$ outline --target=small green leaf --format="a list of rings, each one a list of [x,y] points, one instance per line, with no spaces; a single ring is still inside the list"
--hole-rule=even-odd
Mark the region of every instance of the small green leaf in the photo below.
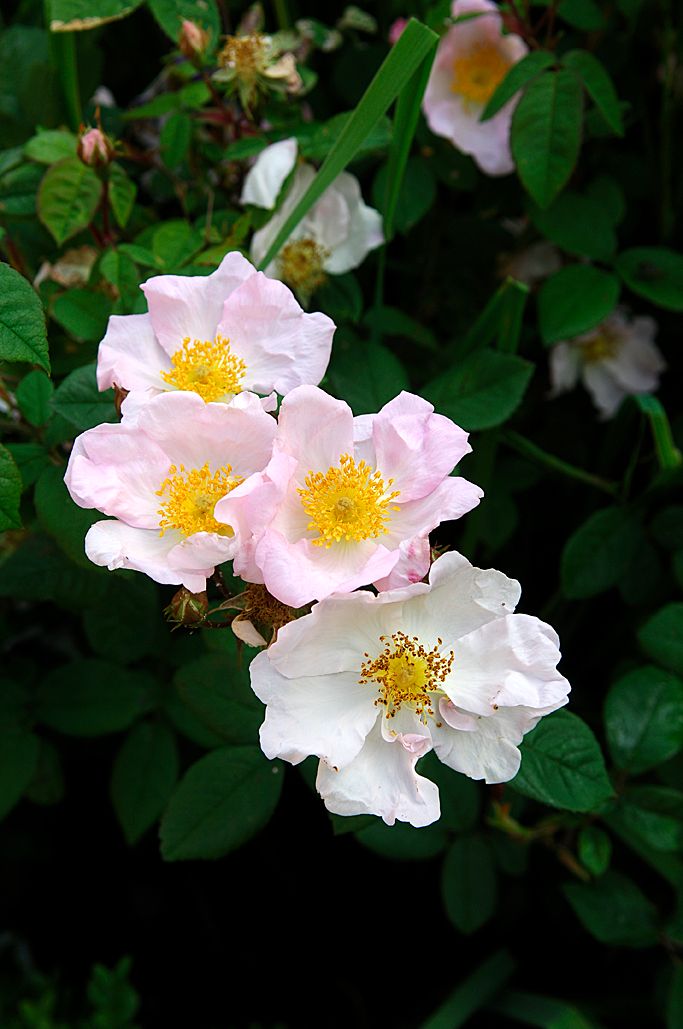
[[[531,206],[530,215],[535,226],[543,235],[569,253],[605,261],[611,259],[616,249],[617,242],[612,213],[599,198],[566,190],[549,207],[542,209],[536,206]]]
[[[41,371],[35,370],[30,372],[21,380],[16,390],[16,400],[23,416],[30,424],[39,427],[44,425],[48,420],[52,412],[51,407],[51,400],[53,392],[53,386],[49,378]]]
[[[609,866],[612,852],[612,844],[609,835],[597,826],[590,825],[582,828],[579,833],[578,840],[578,856],[583,866],[594,876],[602,876]]]
[[[140,278],[136,264],[131,257],[120,248],[112,248],[103,255],[99,266],[102,276],[115,287],[119,295],[117,305],[114,309],[115,313],[138,313],[136,309],[141,293],[139,288]]]
[[[368,311],[364,319],[364,324],[371,329],[375,329],[382,336],[407,339],[423,349],[438,352],[439,348],[434,333],[420,322],[396,307],[383,305],[379,307],[375,307]]]
[[[117,224],[123,228],[128,222],[133,209],[137,188],[135,184],[119,164],[114,163],[110,166],[109,179],[109,199]]]
[[[98,0],[94,6],[92,0],[51,0],[50,7],[50,28],[52,32],[71,32],[95,28],[114,20],[121,19],[141,5],[144,0]]]
[[[38,214],[40,219],[50,232],[59,246],[86,227],[95,216],[102,192],[102,184],[93,169],[82,163],[78,157],[68,157],[49,167],[42,181],[38,195]]]
[[[268,762],[257,747],[243,746],[217,749],[203,757],[188,770],[172,796],[161,823],[161,852],[165,860],[202,859],[218,858],[240,847],[267,823],[276,807],[282,787],[283,769],[279,762]]]
[[[129,664],[155,652],[163,625],[160,599],[156,585],[144,576],[133,576],[129,579],[108,576],[109,586],[104,601],[91,603],[85,613],[83,623],[86,636],[91,647],[98,655],[123,664]],[[94,512],[95,521],[99,518],[99,512]],[[81,558],[89,564],[83,553]]]
[[[8,728],[0,732],[0,819],[4,818],[15,805],[29,785],[34,774],[39,754],[39,738],[32,733],[19,729]]]
[[[36,363],[49,373],[50,367],[45,316],[39,297],[25,278],[6,264],[0,262],[0,361]]]
[[[627,250],[618,256],[615,267],[625,283],[634,293],[665,309],[677,312],[683,311],[683,255],[664,247],[640,247]]]
[[[70,132],[62,130],[42,130],[24,145],[24,152],[27,157],[34,161],[45,164],[52,164],[64,158],[76,156],[77,137]]]
[[[217,6],[214,0],[148,0],[149,6],[160,27],[175,44],[178,40],[182,21],[186,19],[193,21],[211,32],[213,42],[217,42],[220,31],[220,23]]]
[[[37,515],[42,526],[49,535],[53,537],[65,554],[77,565],[94,570],[95,568],[85,555],[84,544],[85,535],[94,522],[102,519],[101,512],[83,509],[76,505],[69,495],[64,482],[64,466],[57,467],[51,465],[43,471],[37,482],[35,492],[35,503]]]
[[[250,687],[248,667],[242,655],[238,656],[236,646],[233,645],[233,654],[226,653],[208,654],[181,667],[176,674],[174,683],[182,700],[206,727],[226,741],[235,744],[255,743],[258,738],[258,730],[264,718],[264,708]]]
[[[102,392],[97,391],[96,368],[93,364],[82,366],[69,374],[55,391],[53,402],[54,409],[81,432],[104,422],[114,422],[118,420],[114,404],[114,391],[110,389]]]
[[[111,795],[115,811],[129,845],[134,844],[162,813],[174,789],[178,776],[178,755],[174,733],[164,724],[153,722],[141,722],[130,730],[117,756],[112,770]]]
[[[36,713],[40,721],[67,735],[90,737],[116,732],[126,728],[150,707],[153,681],[144,674],[127,670],[110,662],[93,659],[76,661],[66,664],[47,674],[38,690]]]
[[[185,221],[177,220],[164,223],[155,230],[152,241],[152,251],[159,267],[165,270],[171,270],[181,266],[186,263],[201,249],[203,242],[201,234],[195,230]]]
[[[495,909],[497,893],[496,871],[491,851],[485,840],[477,836],[463,836],[455,841],[446,855],[442,869],[441,890],[446,913],[451,921],[462,933],[471,934],[488,921]]]
[[[582,599],[599,594],[616,585],[627,570],[633,555],[641,539],[639,525],[630,512],[623,508],[614,506],[603,509],[595,513],[574,532],[564,547],[561,562],[561,581],[563,594],[570,599]]]
[[[393,860],[406,861],[418,861],[433,858],[445,850],[448,841],[446,831],[439,824],[418,828],[399,822],[390,827],[377,819],[372,820],[377,823],[356,832],[356,837],[361,844],[382,857]]]
[[[192,121],[189,115],[183,112],[177,112],[169,116],[165,122],[160,134],[160,146],[164,164],[169,168],[174,169],[185,160],[189,151],[192,137]]]
[[[366,343],[338,333],[334,345],[332,358],[325,378],[325,388],[333,395],[347,402],[357,416],[377,410],[409,385],[408,376],[399,359],[389,350],[380,344]],[[361,359],[363,364],[363,376],[358,375],[358,363]]]
[[[562,63],[578,75],[584,87],[609,126],[619,136],[623,135],[623,124],[619,100],[611,78],[601,62],[591,52],[584,50],[573,50],[563,56]]]
[[[43,445],[38,443],[9,443],[6,448],[12,456],[19,470],[22,481],[22,492],[35,483],[44,469],[50,464],[50,455]]]
[[[361,318],[363,306],[363,295],[356,276],[352,273],[329,276],[325,282],[315,292],[315,306],[325,312],[338,324],[343,321],[357,323]]]
[[[103,338],[111,310],[111,302],[104,294],[84,288],[74,288],[57,296],[53,303],[51,313],[54,320],[58,322],[66,332],[78,340],[94,342],[98,342]]]
[[[616,808],[607,815],[608,825],[617,827],[621,835],[634,836],[641,840],[644,845],[663,852],[676,852],[683,849],[683,792],[666,786],[645,785],[632,787],[624,792]]]
[[[35,532],[25,538],[19,546],[0,563],[0,596],[17,600],[48,601],[72,611],[80,611],[103,598],[108,588],[108,576],[103,570],[82,568],[75,566],[48,536]]]
[[[559,16],[572,26],[586,32],[599,31],[605,25],[605,14],[594,0],[561,0],[558,9]]]
[[[634,400],[649,422],[657,456],[659,466],[662,471],[668,471],[678,468],[683,462],[683,456],[675,443],[670,423],[665,409],[658,397],[647,394],[638,394],[634,396]]]
[[[479,120],[484,123],[498,113],[517,93],[538,76],[541,72],[555,64],[556,59],[554,55],[548,51],[536,50],[529,53],[519,61],[513,64],[494,92],[483,111]]]
[[[566,70],[544,72],[529,84],[513,114],[510,140],[512,152],[520,179],[527,190],[541,207],[547,207],[567,182],[577,161],[581,140],[583,106],[581,86],[574,74]]]
[[[619,280],[613,275],[590,265],[574,264],[562,269],[544,282],[538,295],[539,327],[544,343],[548,345],[575,337],[593,328],[613,311],[618,301],[620,289]]]
[[[22,480],[21,475],[10,452],[4,446],[0,445],[0,531],[21,528],[21,519],[19,513],[19,507],[22,489]]]
[[[521,402],[535,367],[530,362],[515,355],[486,349],[481,349],[469,354],[457,365],[430,382],[423,389],[424,396],[434,405],[438,412],[452,418],[456,423],[469,431],[483,430],[500,425],[512,415]]]
[[[657,914],[655,908],[636,885],[623,875],[611,871],[591,884],[569,883],[563,887],[564,894],[587,931],[601,943],[613,946],[642,947],[653,945],[657,940]]]
[[[464,775],[454,771],[438,759],[433,751],[421,759],[418,767],[419,773],[434,782],[439,788],[441,814],[438,824],[440,828],[452,830],[456,832],[464,832],[473,828],[476,824],[480,806],[480,786]]]
[[[611,687],[605,702],[605,730],[610,751],[617,766],[634,774],[643,772],[676,755],[683,747],[683,681],[671,673],[654,666],[643,666],[626,674]]]
[[[421,1029],[459,1029],[469,1024],[471,1016],[485,1006],[496,996],[515,970],[515,963],[507,951],[501,950],[489,957],[472,972],[458,982],[457,986],[450,995],[428,1019],[422,1022]]]
[[[638,639],[642,648],[650,658],[677,673],[683,675],[683,603],[679,602],[666,605],[649,618],[638,632]]]

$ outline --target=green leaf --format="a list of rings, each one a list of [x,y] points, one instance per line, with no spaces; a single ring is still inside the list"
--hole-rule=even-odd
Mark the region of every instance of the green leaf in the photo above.
[[[324,122],[303,123],[294,129],[301,156],[310,161],[322,161],[333,147],[339,135],[353,115],[353,112],[344,112],[336,115]],[[387,117],[381,119],[366,138],[356,154],[355,159],[386,149],[390,144],[392,137],[392,125]],[[247,137],[230,144],[225,153],[226,159],[235,160],[253,156],[262,150],[265,142],[257,137]]]
[[[605,15],[595,0],[561,0],[558,9],[559,16],[572,26],[586,32],[598,31],[605,25]]]
[[[658,851],[669,852],[677,852],[683,849],[683,794],[679,790],[664,786],[645,785],[632,787],[624,792],[617,807],[607,815],[608,824],[618,827],[621,835],[636,836],[646,845]]]
[[[183,777],[172,797],[162,820],[160,831],[162,856],[169,861],[199,858],[208,859],[221,857],[243,845],[268,822],[277,804],[282,787],[283,771],[280,762],[268,763],[257,746],[223,747],[213,751],[194,764]]]
[[[444,829],[438,825],[430,825],[423,828],[415,828],[410,825],[398,822],[392,826],[388,826],[375,818],[375,824],[356,832],[356,837],[361,844],[382,857],[389,859],[403,861],[415,861],[431,859],[441,853],[447,846],[447,835]]]
[[[648,418],[657,456],[659,467],[663,472],[678,468],[683,461],[683,456],[674,441],[670,423],[665,410],[661,402],[657,397],[647,394],[639,394],[634,396],[634,400],[639,408]]]
[[[581,140],[583,106],[581,85],[570,71],[546,71],[530,83],[513,113],[510,140],[511,148],[519,176],[524,186],[541,208],[548,206],[567,182],[577,161]]]
[[[24,277],[4,263],[0,263],[0,360],[34,363],[49,372],[50,368],[45,316],[39,297]]]
[[[27,788],[33,777],[38,758],[39,748],[39,738],[32,733],[19,729],[7,729],[0,732],[0,819],[4,818],[15,805]]]
[[[368,311],[363,321],[366,326],[379,332],[382,336],[406,339],[427,350],[438,352],[439,348],[434,333],[420,322],[396,307],[383,305],[379,307],[375,307]]]
[[[446,913],[451,921],[462,933],[469,934],[480,928],[494,913],[497,894],[496,872],[491,850],[483,839],[477,836],[463,836],[455,841],[446,855],[442,869],[441,890]]]
[[[10,452],[4,446],[0,445],[0,531],[21,528],[22,523],[19,513],[19,507],[22,489],[22,480],[21,475]]]
[[[193,110],[201,107],[210,97],[210,91],[204,82],[199,81],[189,83],[175,92],[165,92],[158,95],[146,104],[131,109],[123,114],[124,120],[129,120],[160,117],[173,111],[183,109]]]
[[[639,643],[649,657],[675,672],[683,675],[683,602],[668,604],[651,616],[638,632]]]
[[[612,946],[645,947],[657,943],[657,914],[655,908],[636,885],[628,878],[611,870],[599,879],[589,884],[570,883],[563,886],[563,892],[585,929],[600,942]]]
[[[683,255],[664,247],[640,247],[626,250],[617,257],[615,268],[625,283],[634,293],[665,309],[677,312],[683,311]]]
[[[162,29],[174,43],[178,41],[182,20],[187,19],[193,21],[211,32],[213,42],[217,42],[220,31],[220,21],[215,0],[148,0],[149,6],[155,18]]]
[[[683,681],[673,674],[654,666],[643,666],[626,674],[611,687],[605,702],[605,730],[610,751],[617,766],[634,774],[641,773],[674,756],[683,748]]]
[[[406,234],[424,217],[434,204],[436,197],[436,181],[433,172],[423,157],[412,157],[407,160],[402,181],[395,202],[394,228],[402,234]],[[372,203],[381,211],[387,203],[385,199],[389,186],[389,166],[386,162],[379,169],[373,182],[372,191]]]
[[[515,355],[486,349],[482,349],[469,354],[457,365],[430,382],[423,389],[423,395],[434,405],[438,412],[452,418],[457,424],[470,431],[492,428],[505,422],[514,412],[521,402],[534,370],[530,362]]]
[[[517,93],[538,76],[541,72],[555,64],[556,59],[554,55],[548,51],[536,50],[529,53],[519,61],[512,65],[503,79],[497,87],[484,109],[479,120],[484,123],[500,111]]]
[[[22,481],[22,491],[33,485],[43,471],[50,463],[50,455],[43,445],[38,443],[9,443],[6,449],[10,452],[19,470]]]
[[[584,599],[605,591],[616,585],[628,567],[641,538],[639,526],[634,517],[628,510],[616,506],[603,509],[595,513],[574,532],[565,545],[561,560],[561,584],[564,595],[571,599]]]
[[[106,596],[101,602],[91,604],[85,612],[83,623],[86,636],[91,647],[98,655],[123,664],[131,663],[155,652],[160,632],[163,628],[160,599],[156,585],[144,576],[133,576],[129,579],[108,576],[109,586]],[[95,519],[99,518],[99,512],[95,512]]]
[[[185,264],[201,249],[203,242],[201,234],[195,230],[185,221],[176,220],[167,222],[161,225],[154,233],[152,241],[152,250],[158,266],[164,270],[170,270]]]
[[[395,397],[402,390],[408,388],[409,382],[407,374],[401,363],[393,353],[380,344],[367,343],[344,336],[335,339],[332,358],[325,379],[325,388],[333,395],[347,402],[356,415],[375,411]],[[359,362],[362,362],[363,374],[358,374]]]
[[[79,340],[85,341],[98,342],[103,338],[111,310],[111,301],[102,293],[97,293],[85,288],[74,288],[57,296],[53,303],[51,312],[52,316],[68,334]]]
[[[98,0],[94,6],[92,0],[51,0],[50,7],[51,20],[50,25],[51,32],[70,32],[95,28],[101,25],[124,17],[140,6],[143,0]]]
[[[36,205],[36,195],[44,172],[38,165],[28,163],[17,167],[10,169],[0,176],[0,213],[7,216],[19,218],[26,217],[35,217]]]
[[[80,431],[86,430],[104,422],[116,422],[118,419],[114,405],[114,391],[110,389],[101,392],[97,390],[96,373],[96,365],[83,365],[69,374],[55,391],[53,402],[54,410]]]
[[[589,825],[581,829],[578,836],[578,856],[583,866],[594,876],[602,876],[609,866],[612,852],[612,844],[609,835],[597,826]]]
[[[122,229],[127,224],[132,213],[137,191],[137,187],[124,170],[119,164],[114,163],[110,166],[109,175],[109,201],[117,223]]]
[[[185,160],[189,151],[192,135],[192,121],[189,115],[183,112],[178,112],[170,115],[164,124],[160,134],[160,147],[165,165],[171,169],[175,168]]]
[[[459,1029],[469,1023],[471,1015],[478,1011],[494,997],[512,974],[515,968],[515,962],[506,951],[499,951],[486,960],[460,982],[453,992],[434,1014],[421,1024],[421,1029]]]
[[[617,242],[612,213],[600,199],[568,190],[563,193],[545,210],[533,205],[530,211],[531,219],[538,230],[546,237],[569,253],[605,261],[609,260],[616,250]]]
[[[315,306],[325,312],[338,324],[344,321],[355,323],[361,320],[363,304],[363,295],[356,277],[352,272],[341,275],[334,275],[328,276],[325,282],[315,292]]]
[[[618,279],[611,274],[589,265],[577,264],[565,267],[544,282],[538,295],[539,327],[544,343],[548,345],[577,336],[597,325],[613,311],[619,298],[620,287]]]
[[[96,569],[85,555],[84,544],[85,535],[93,523],[102,519],[101,512],[79,508],[71,498],[64,483],[64,466],[57,467],[50,465],[41,475],[36,485],[35,496],[36,511],[41,525],[74,563],[90,570]]]
[[[683,505],[678,504],[668,506],[659,511],[652,521],[650,528],[653,537],[658,545],[669,551],[675,551],[683,549]]]
[[[623,135],[623,124],[619,100],[611,78],[600,60],[587,50],[573,50],[563,56],[562,63],[571,70],[577,74],[587,92],[610,127],[619,136]]]
[[[128,670],[107,661],[91,659],[76,661],[63,665],[46,675],[39,689],[37,697],[36,714],[41,722],[65,734],[83,737],[92,737],[119,731],[126,728],[150,707],[153,682],[145,674]]]
[[[115,309],[115,313],[136,313],[135,308],[140,296],[139,282],[140,278],[136,264],[128,255],[119,248],[112,248],[103,255],[99,266],[102,276],[115,287],[119,295],[119,299]]]
[[[102,570],[81,568],[74,565],[49,537],[34,532],[24,539],[20,546],[0,563],[0,596],[18,600],[49,601],[67,609],[79,611],[103,598],[108,588],[108,577]]]
[[[235,744],[252,744],[258,740],[258,731],[264,717],[264,708],[250,687],[247,663],[242,654],[238,656],[235,644],[233,654],[224,653],[208,654],[180,668],[176,674],[174,683],[182,700],[204,725],[227,742]]]
[[[477,821],[480,805],[480,788],[474,781],[448,767],[437,758],[433,751],[420,760],[418,773],[424,775],[439,787],[441,814],[438,824],[440,828],[461,832],[472,829]]]
[[[86,227],[95,216],[102,192],[102,184],[93,169],[82,163],[77,156],[64,159],[49,167],[42,181],[38,195],[38,215],[59,246]]]
[[[53,386],[49,378],[41,371],[35,370],[30,372],[21,380],[16,390],[16,400],[23,416],[30,424],[39,427],[47,422],[52,412],[50,403],[53,392]]]
[[[42,130],[24,145],[24,154],[33,161],[49,165],[67,157],[76,156],[77,138],[73,133],[62,130]]]
[[[114,808],[128,844],[133,845],[162,813],[174,789],[178,776],[179,761],[174,733],[164,724],[153,722],[141,722],[130,730],[115,760],[112,772],[111,795]]]
[[[286,221],[260,264],[261,268],[268,267],[299,222],[359,151],[364,142],[401,91],[409,82],[423,61],[430,60],[438,41],[437,35],[412,17],[397,43],[391,50],[373,79],[306,192]]]
[[[564,1001],[549,997],[525,992],[508,990],[493,1002],[489,1010],[501,1015],[508,1019],[541,1029],[601,1029],[598,1023],[585,1017],[579,1009]]]
[[[521,746],[522,760],[520,770],[511,783],[517,791],[536,800],[564,810],[587,812],[596,810],[613,795],[601,750],[591,730],[577,715],[561,710],[541,719],[540,723],[525,738]]]

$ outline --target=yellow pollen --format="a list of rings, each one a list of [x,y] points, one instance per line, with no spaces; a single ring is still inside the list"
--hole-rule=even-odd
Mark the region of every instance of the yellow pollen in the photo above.
[[[482,43],[475,46],[465,54],[456,58],[453,64],[452,92],[460,95],[473,104],[486,104],[506,74],[512,63],[497,46],[490,43]]]
[[[245,82],[251,82],[260,74],[264,72],[270,61],[271,46],[267,36],[257,33],[240,36],[228,36],[225,45],[220,53],[218,58],[221,66],[233,70],[237,78]]]
[[[207,462],[202,468],[187,471],[184,466],[171,466],[167,477],[156,492],[156,496],[165,497],[158,512],[161,517],[159,525],[161,536],[168,529],[178,529],[185,537],[201,531],[217,533],[226,536],[233,536],[233,531],[228,525],[218,522],[214,516],[215,504],[244,480],[241,476],[233,476],[231,465],[226,465],[212,473]]]
[[[240,381],[246,373],[245,363],[231,351],[229,340],[219,335],[212,341],[191,340],[188,336],[183,341],[182,347],[171,356],[171,371],[161,373],[162,379],[177,389],[196,392],[207,402],[219,400],[227,395],[239,393],[241,389]]]
[[[620,344],[620,340],[610,331],[603,328],[600,332],[579,344],[583,358],[586,363],[595,363],[609,358],[614,356],[619,348]]]
[[[310,295],[327,280],[323,267],[324,261],[329,255],[328,251],[310,238],[303,238],[289,243],[283,248],[278,259],[279,273],[284,281],[300,293]]]
[[[384,649],[374,660],[366,653],[361,668],[360,684],[374,682],[379,686],[379,693],[374,705],[386,707],[386,718],[394,717],[403,704],[408,704],[424,722],[428,716],[434,716],[433,699],[443,693],[442,686],[451,669],[454,659],[453,650],[444,656],[439,652],[443,642],[440,638],[429,651],[420,643],[418,637],[410,637],[401,631],[388,636],[379,637]]]
[[[371,468],[366,462],[361,460],[357,466],[353,456],[345,454],[340,456],[338,467],[330,467],[326,473],[310,471],[305,480],[305,488],[298,489],[304,511],[310,518],[307,528],[318,533],[318,538],[312,540],[313,544],[328,547],[341,541],[358,541],[379,537],[387,532],[387,523],[391,511],[398,510],[398,506],[391,503],[399,494],[399,490],[387,492],[394,480],[389,478],[386,487],[380,472]]]

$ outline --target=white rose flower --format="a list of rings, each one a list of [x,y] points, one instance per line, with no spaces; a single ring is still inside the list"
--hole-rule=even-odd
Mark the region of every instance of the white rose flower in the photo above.
[[[311,613],[283,627],[271,647],[257,656],[251,664],[251,687],[268,708],[260,734],[262,750],[269,758],[280,757],[295,764],[312,754],[320,757],[317,788],[330,812],[346,815],[373,813],[391,825],[398,819],[419,827],[434,822],[440,815],[438,787],[415,771],[416,761],[432,748],[446,765],[472,778],[494,783],[511,780],[520,768],[520,740],[542,717],[566,704],[570,685],[556,669],[560,656],[556,631],[535,617],[512,613],[520,595],[519,584],[498,571],[476,569],[462,555],[452,552],[440,557],[431,567],[429,580],[375,595],[368,591],[333,596],[315,605]]]

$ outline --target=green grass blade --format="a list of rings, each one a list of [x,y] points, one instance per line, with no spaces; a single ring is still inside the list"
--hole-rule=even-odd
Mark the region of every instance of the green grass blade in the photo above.
[[[641,411],[646,415],[649,421],[660,468],[664,471],[675,469],[681,465],[683,459],[681,454],[674,442],[668,418],[664,409],[657,397],[647,394],[642,394],[635,397],[636,402]]]
[[[259,267],[263,269],[273,260],[296,226],[353,158],[370,132],[433,51],[438,41],[437,35],[417,20],[411,19],[398,41],[382,64],[345,127],[307,190],[281,229]]]
[[[421,1029],[455,1029],[466,1024],[471,1015],[482,1008],[495,996],[513,972],[516,963],[506,951],[499,951],[482,963],[472,974],[462,981],[446,1001],[427,1021],[422,1024]]]
[[[517,352],[522,325],[523,316],[529,294],[529,286],[508,277],[504,283],[505,293],[500,313],[497,338],[497,348],[503,352],[513,354]]]

